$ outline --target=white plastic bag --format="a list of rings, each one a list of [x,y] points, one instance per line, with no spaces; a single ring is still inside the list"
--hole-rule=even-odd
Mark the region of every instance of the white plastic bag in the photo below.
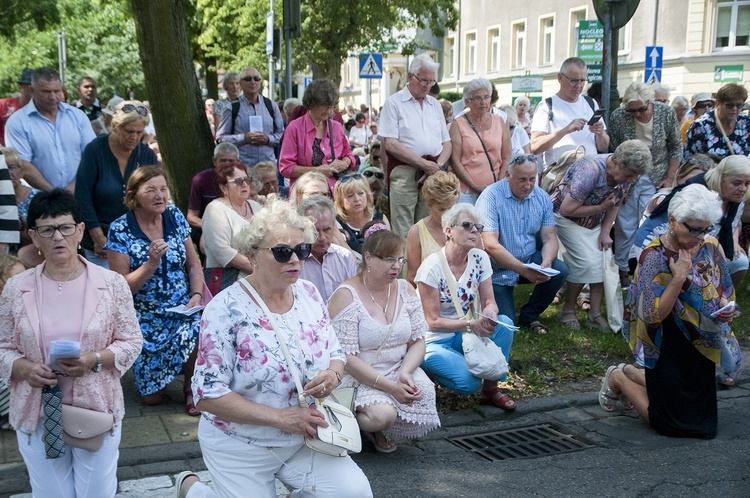
[[[479,378],[489,380],[498,380],[508,374],[508,366],[507,361],[502,351],[493,341],[486,337],[481,337],[474,333],[463,333],[462,341],[462,345],[467,366],[470,373]]]
[[[623,322],[623,300],[618,267],[614,262],[613,254],[610,248],[602,251],[603,258],[602,262],[603,266],[603,282],[605,303],[607,312],[607,320],[612,331],[616,333],[621,330]]]

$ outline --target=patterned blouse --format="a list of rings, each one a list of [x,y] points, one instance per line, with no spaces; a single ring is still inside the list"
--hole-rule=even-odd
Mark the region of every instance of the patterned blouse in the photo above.
[[[715,110],[712,110],[695,120],[688,130],[684,159],[695,154],[702,153],[724,157],[730,155],[729,148],[721,132],[716,125]],[[735,154],[740,155],[750,156],[750,116],[741,114],[735,120],[735,130],[727,136]]]

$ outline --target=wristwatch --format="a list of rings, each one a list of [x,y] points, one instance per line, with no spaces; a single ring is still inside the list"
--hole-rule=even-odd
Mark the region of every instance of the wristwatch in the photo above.
[[[102,371],[102,361],[101,356],[99,352],[94,352],[97,362],[96,366],[91,370],[97,373],[98,373]]]

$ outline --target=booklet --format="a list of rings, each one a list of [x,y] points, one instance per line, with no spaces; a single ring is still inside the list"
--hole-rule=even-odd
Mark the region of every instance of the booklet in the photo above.
[[[200,305],[189,308],[186,309],[185,305],[180,305],[169,308],[167,308],[166,311],[176,313],[187,316],[190,316],[202,310],[205,306]]]
[[[560,272],[553,268],[543,268],[539,265],[535,263],[528,263],[523,265],[524,266],[538,272],[550,277],[557,276]]]
[[[715,318],[721,313],[728,310],[734,310],[735,306],[735,301],[731,301],[726,305],[718,310],[717,310],[710,315],[711,318]]]
[[[258,116],[252,115],[254,116],[249,116],[249,132],[263,132],[263,123],[262,116]]]
[[[50,365],[53,369],[58,365],[57,360],[60,359],[71,359],[80,358],[81,349],[80,348],[80,342],[76,341],[60,340],[50,341],[49,360]]]

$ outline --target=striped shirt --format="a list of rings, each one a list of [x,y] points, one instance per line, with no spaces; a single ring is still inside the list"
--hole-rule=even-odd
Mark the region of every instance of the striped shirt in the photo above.
[[[519,200],[513,195],[506,178],[486,188],[479,197],[476,203],[484,228],[484,232],[497,232],[499,243],[517,259],[527,264],[537,249],[536,239],[542,227],[554,226],[553,208],[548,194],[536,185],[527,199]],[[492,258],[493,275],[492,281],[494,285],[515,286],[518,280],[518,273],[500,267]]]
[[[0,153],[0,243],[18,243],[20,239],[20,226],[14,190],[4,156]]]

